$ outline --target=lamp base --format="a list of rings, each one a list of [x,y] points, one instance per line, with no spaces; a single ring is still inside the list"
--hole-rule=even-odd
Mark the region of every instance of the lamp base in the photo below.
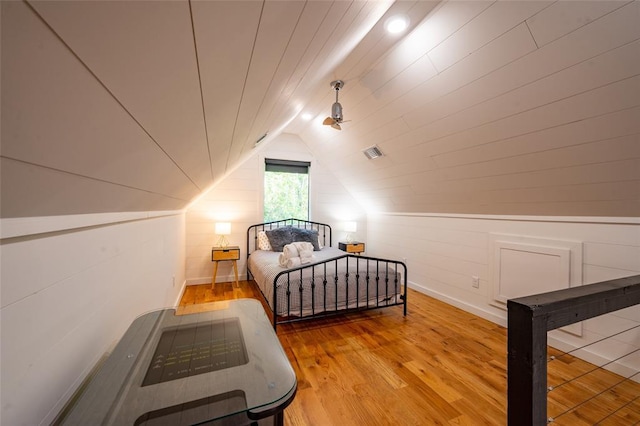
[[[224,235],[221,235],[218,240],[216,244],[216,246],[221,247],[225,247],[225,248],[229,246],[229,242]]]

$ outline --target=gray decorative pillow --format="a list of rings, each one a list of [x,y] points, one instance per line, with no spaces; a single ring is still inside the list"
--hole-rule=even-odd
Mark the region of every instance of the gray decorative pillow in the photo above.
[[[320,247],[318,241],[318,231],[316,230],[309,229],[291,228],[291,233],[293,238],[292,242],[308,242],[314,245],[314,251],[319,251]]]
[[[278,228],[271,230],[266,230],[265,232],[273,251],[276,252],[282,252],[284,246],[294,241],[291,232],[292,228],[289,226]]]

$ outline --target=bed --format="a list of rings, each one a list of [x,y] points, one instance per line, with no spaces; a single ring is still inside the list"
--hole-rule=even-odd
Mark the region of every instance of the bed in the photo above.
[[[278,221],[262,223],[250,226],[247,231],[247,260],[248,278],[255,281],[273,313],[273,325],[276,330],[277,324],[321,317],[341,313],[396,306],[402,306],[404,316],[407,312],[407,269],[404,262],[361,255],[349,254],[332,246],[331,226],[322,223],[296,219],[287,219]],[[293,267],[281,266],[282,242],[288,244],[299,238],[301,232],[305,241],[315,243],[310,262]],[[273,237],[275,233],[288,236],[273,246],[265,242],[266,237]]]

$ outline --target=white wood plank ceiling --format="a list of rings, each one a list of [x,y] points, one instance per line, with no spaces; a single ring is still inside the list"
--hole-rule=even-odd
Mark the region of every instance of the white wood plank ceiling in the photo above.
[[[367,208],[381,211],[596,216],[640,216],[640,1],[220,1],[181,1],[2,1],[2,38],[1,217],[19,217],[121,211],[180,209],[252,154],[257,139],[269,133],[262,146],[283,131],[300,135],[319,161],[328,166]],[[347,83],[339,95],[346,119],[341,132],[321,124],[336,96],[328,82],[338,78]],[[390,35],[383,29],[386,19],[399,13],[408,16],[411,25],[403,35]],[[368,161],[361,151],[376,143],[386,155]],[[303,112],[315,117],[305,122]]]

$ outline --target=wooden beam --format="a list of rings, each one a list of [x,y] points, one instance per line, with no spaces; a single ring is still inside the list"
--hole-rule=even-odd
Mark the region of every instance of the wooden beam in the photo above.
[[[507,304],[508,310],[508,380],[507,411],[508,425],[540,426],[547,424],[547,395],[546,391],[547,369],[546,349],[547,345],[547,332],[554,329],[621,309],[640,304],[640,275],[639,275],[509,300]]]

